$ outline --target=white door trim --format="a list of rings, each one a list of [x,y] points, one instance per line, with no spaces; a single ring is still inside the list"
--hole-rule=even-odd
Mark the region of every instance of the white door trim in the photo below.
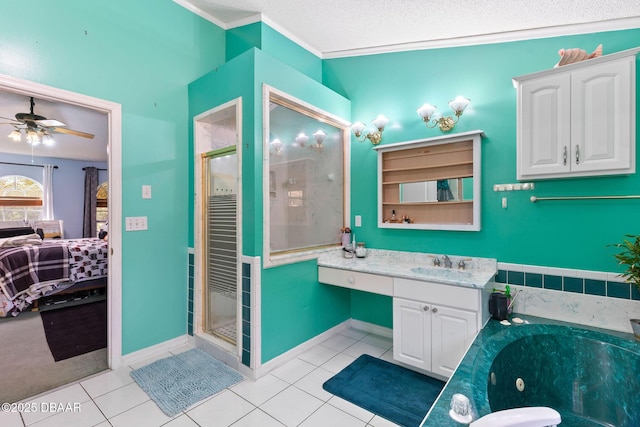
[[[108,364],[111,369],[117,369],[122,363],[122,193],[122,161],[121,157],[122,135],[122,110],[120,104],[6,75],[0,73],[0,90],[12,92],[56,102],[62,102],[106,113],[108,117],[109,135],[108,147],[109,191],[109,242],[110,252],[107,295],[108,311]]]
[[[194,336],[199,336],[210,341],[235,355],[240,360],[242,352],[242,274],[242,205],[242,97],[238,97],[199,114],[193,118],[194,140],[194,191],[195,195],[194,212],[194,249],[195,253],[193,325]],[[205,243],[202,238],[205,228],[203,183],[204,175],[202,155],[220,147],[211,148],[211,138],[201,125],[206,122],[206,118],[218,112],[235,107],[236,123],[236,153],[238,165],[237,178],[238,182],[237,217],[240,219],[237,224],[238,271],[237,284],[238,288],[237,309],[238,314],[236,327],[238,332],[238,338],[235,346],[216,339],[205,333],[203,328],[204,316],[204,303],[205,299],[202,287],[204,280],[204,251]]]

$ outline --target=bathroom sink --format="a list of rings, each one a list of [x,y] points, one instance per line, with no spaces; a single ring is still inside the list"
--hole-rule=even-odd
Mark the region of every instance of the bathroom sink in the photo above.
[[[425,275],[425,278],[431,277],[438,278],[445,278],[453,280],[462,280],[467,281],[473,277],[473,273],[470,271],[453,268],[446,268],[424,267],[415,267],[411,268],[411,272],[421,275]]]

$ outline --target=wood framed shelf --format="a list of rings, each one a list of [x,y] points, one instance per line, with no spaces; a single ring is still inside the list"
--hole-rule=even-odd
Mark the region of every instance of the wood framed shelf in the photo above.
[[[459,230],[476,231],[480,229],[480,142],[484,133],[480,131],[469,132],[426,139],[379,146],[375,147],[378,152],[378,196],[379,203],[378,226],[382,228],[405,228]],[[402,220],[408,217],[408,222]]]

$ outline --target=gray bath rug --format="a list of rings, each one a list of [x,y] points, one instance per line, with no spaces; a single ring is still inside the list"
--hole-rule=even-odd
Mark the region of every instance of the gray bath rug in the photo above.
[[[198,349],[194,349],[160,360],[133,371],[129,374],[138,384],[156,403],[164,413],[170,416],[176,415],[195,403],[219,392],[243,379],[242,375],[206,353]]]

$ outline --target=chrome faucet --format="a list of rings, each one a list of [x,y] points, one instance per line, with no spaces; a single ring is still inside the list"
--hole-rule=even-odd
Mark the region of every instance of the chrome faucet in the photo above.
[[[444,264],[445,268],[451,268],[452,266],[452,262],[450,258],[446,255],[444,255],[443,261],[444,259]]]
[[[433,261],[433,265],[436,266],[440,266],[441,263],[439,258],[437,257],[438,256],[434,257]]]
[[[465,269],[466,265],[463,259],[460,259],[458,263],[458,268],[461,269]]]

